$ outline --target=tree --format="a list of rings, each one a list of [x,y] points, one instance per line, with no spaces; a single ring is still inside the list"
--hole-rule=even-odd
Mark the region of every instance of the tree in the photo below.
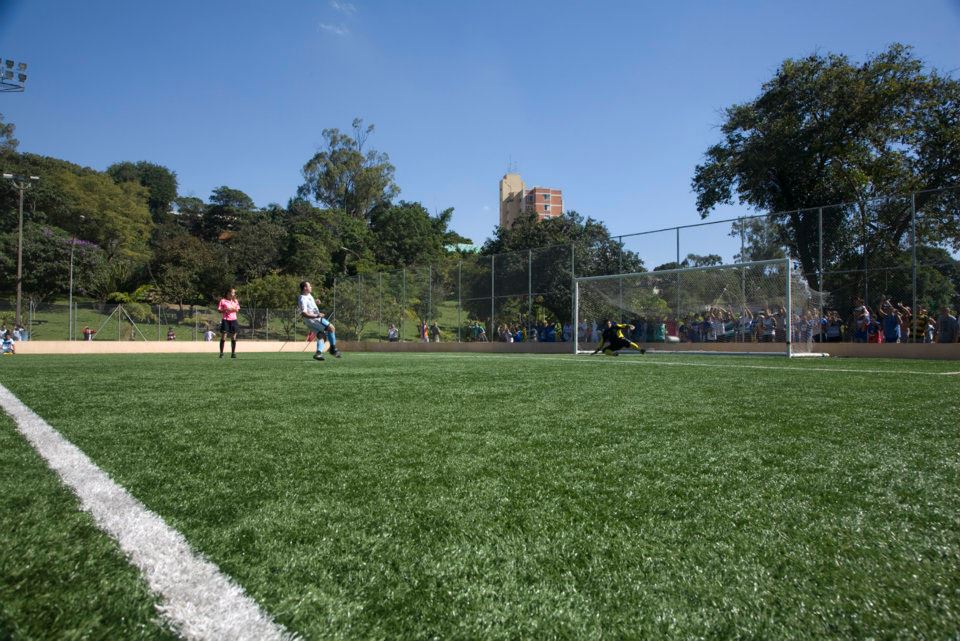
[[[108,260],[127,259],[142,263],[147,261],[150,255],[148,241],[153,225],[146,203],[146,190],[138,184],[127,182],[116,184],[105,174],[96,172],[79,174],[61,170],[43,177],[55,186],[62,201],[61,206],[47,212],[48,221],[67,230],[76,227],[82,214],[86,222],[83,227],[86,239],[94,241],[105,251]]]
[[[103,260],[103,252],[93,243],[75,239],[72,235],[57,228],[27,221],[24,226],[23,243],[23,264],[28,267],[23,271],[22,287],[26,296],[40,302],[50,301],[56,296],[67,292],[69,284],[70,254],[73,245],[73,256],[75,291],[80,292],[88,288]],[[0,291],[13,292],[16,286],[16,264],[18,233],[14,231],[0,235]]]
[[[454,209],[448,209],[433,218],[420,203],[410,203],[402,201],[396,205],[382,204],[372,210],[370,218],[370,229],[375,239],[374,250],[378,263],[391,267],[402,267],[417,264],[430,264],[435,262],[443,255],[445,242],[449,233],[447,228]]]
[[[285,272],[316,280],[322,280],[324,275],[331,271],[333,265],[331,255],[337,243],[331,226],[324,221],[325,212],[310,205],[305,199],[291,200],[288,206],[286,245],[282,258],[282,264]]]
[[[204,212],[199,225],[200,236],[204,239],[210,241],[227,241],[243,223],[249,221],[256,208],[252,199],[242,191],[225,186],[221,186],[213,190],[209,200],[209,205]]]
[[[0,114],[0,153],[10,153],[15,152],[19,142],[14,136],[15,125],[11,123],[5,123],[2,114]]]
[[[659,265],[652,270],[654,271],[673,270],[687,268],[692,268],[714,266],[718,266],[723,264],[723,260],[721,256],[714,254],[704,255],[692,254],[688,254],[684,260],[679,263],[674,261]]]
[[[207,206],[202,199],[191,196],[189,197],[178,197],[174,202],[175,213],[174,220],[192,234],[198,236],[202,235],[201,225],[206,212]]]
[[[324,129],[322,134],[326,142],[325,148],[314,155],[303,167],[304,182],[298,190],[299,197],[312,198],[330,208],[339,209],[356,218],[366,219],[373,207],[380,203],[389,202],[400,192],[393,180],[395,168],[389,161],[387,154],[371,150],[365,152],[364,147],[368,136],[375,130],[373,125],[364,128],[362,119],[355,119],[352,124],[355,135],[343,134],[337,129]]]
[[[151,270],[156,280],[156,284],[162,301],[179,305],[179,319],[183,318],[185,304],[191,304],[199,302],[205,298],[201,285],[206,272],[214,271],[217,260],[214,251],[199,239],[191,235],[174,223],[167,223],[157,229],[153,239],[154,258]]]
[[[562,216],[538,222],[534,213],[522,216],[509,228],[497,227],[494,238],[486,242],[480,252],[485,255],[498,254],[495,268],[499,273],[508,272],[524,273],[531,261],[536,291],[545,292],[536,302],[555,318],[561,320],[571,319],[571,267],[575,269],[577,276],[585,276],[645,271],[643,262],[635,253],[625,250],[622,243],[612,238],[604,224],[589,217],[585,219],[576,211],[568,211]],[[489,270],[465,269],[464,288],[477,293],[489,292],[490,286],[483,282],[490,279]],[[489,314],[489,304],[481,295],[467,305],[479,318]],[[518,294],[526,293],[528,286],[523,278],[515,287]],[[528,256],[523,250],[536,250]],[[571,266],[570,250],[575,254]]]
[[[172,205],[177,198],[178,184],[176,174],[165,167],[145,161],[134,162],[122,162],[111,165],[106,171],[116,183],[129,182],[134,182],[146,188],[148,193],[148,206],[155,223],[162,223],[170,213]]]
[[[851,203],[823,219],[823,237],[842,245],[824,253],[829,257],[854,255],[865,245],[892,257],[910,233],[911,204],[901,199],[876,199],[878,195],[940,188],[960,183],[960,82],[935,71],[926,72],[909,47],[897,44],[856,66],[845,55],[813,55],[800,60],[786,59],[755,100],[727,108],[721,129],[724,141],[708,148],[704,163],[697,166],[692,183],[703,218],[717,205],[737,201],[767,212],[783,212],[771,218],[780,244],[800,259],[807,274],[816,273],[819,216],[817,210],[802,210],[826,203]],[[960,218],[944,214],[957,205],[957,197],[947,199],[921,195],[917,207],[931,209],[926,230],[928,242],[948,241],[960,245]]]
[[[238,278],[242,282],[258,278],[277,268],[282,249],[286,239],[286,233],[283,227],[277,223],[266,220],[264,216],[253,215],[250,220],[240,224],[226,244],[229,257]]]
[[[292,337],[295,328],[301,317],[293,303],[298,295],[300,278],[292,275],[286,275],[273,272],[251,281],[239,289],[238,294],[243,301],[242,314],[248,318],[253,328],[264,325],[269,309],[271,318],[279,318],[286,339]],[[313,292],[319,297],[323,288],[318,284]]]

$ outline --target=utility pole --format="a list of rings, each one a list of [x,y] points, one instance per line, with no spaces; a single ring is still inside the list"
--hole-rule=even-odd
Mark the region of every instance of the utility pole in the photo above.
[[[14,186],[19,192],[19,211],[18,234],[17,266],[16,287],[16,310],[15,323],[21,326],[22,277],[22,255],[23,233],[23,215],[24,195],[27,189],[31,187],[33,182],[39,180],[39,176],[19,176],[4,173],[3,177],[12,181]]]

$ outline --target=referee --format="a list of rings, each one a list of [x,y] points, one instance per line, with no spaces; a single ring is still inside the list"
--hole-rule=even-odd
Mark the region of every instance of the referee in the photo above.
[[[220,327],[219,359],[223,357],[226,336],[230,334],[231,342],[231,358],[236,358],[237,320],[237,313],[240,307],[235,288],[231,288],[227,290],[226,296],[219,301],[218,308],[222,315]]]

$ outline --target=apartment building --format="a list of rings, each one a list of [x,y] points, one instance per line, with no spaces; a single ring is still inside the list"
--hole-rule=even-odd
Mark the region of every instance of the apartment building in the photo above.
[[[507,227],[512,226],[515,220],[523,213],[535,213],[538,221],[559,216],[564,212],[562,190],[544,187],[535,187],[527,189],[519,174],[509,173],[504,175],[500,182],[500,227]]]

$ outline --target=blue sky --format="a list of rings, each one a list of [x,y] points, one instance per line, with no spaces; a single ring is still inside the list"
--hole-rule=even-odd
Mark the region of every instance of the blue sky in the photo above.
[[[0,56],[29,62],[26,92],[1,96],[0,113],[16,125],[22,151],[55,156],[102,170],[118,160],[149,160],[176,171],[182,194],[205,198],[220,184],[242,189],[260,205],[286,202],[301,182],[300,167],[320,146],[324,127],[348,129],[355,115],[377,126],[368,144],[390,155],[403,199],[421,202],[432,211],[455,207],[452,228],[480,244],[498,223],[497,182],[512,161],[528,184],[562,188],[566,207],[604,221],[614,235],[699,222],[689,182],[707,147],[718,140],[722,108],[753,98],[783,60],[819,51],[844,53],[859,61],[897,41],[912,45],[920,58],[942,71],[960,74],[960,0],[832,2],[499,2],[330,0],[110,2],[102,1],[0,0]],[[733,254],[724,229],[708,228],[684,232],[682,252]],[[664,235],[633,241],[651,265],[672,259],[676,238]],[[712,217],[730,217],[742,209],[719,209]]]

